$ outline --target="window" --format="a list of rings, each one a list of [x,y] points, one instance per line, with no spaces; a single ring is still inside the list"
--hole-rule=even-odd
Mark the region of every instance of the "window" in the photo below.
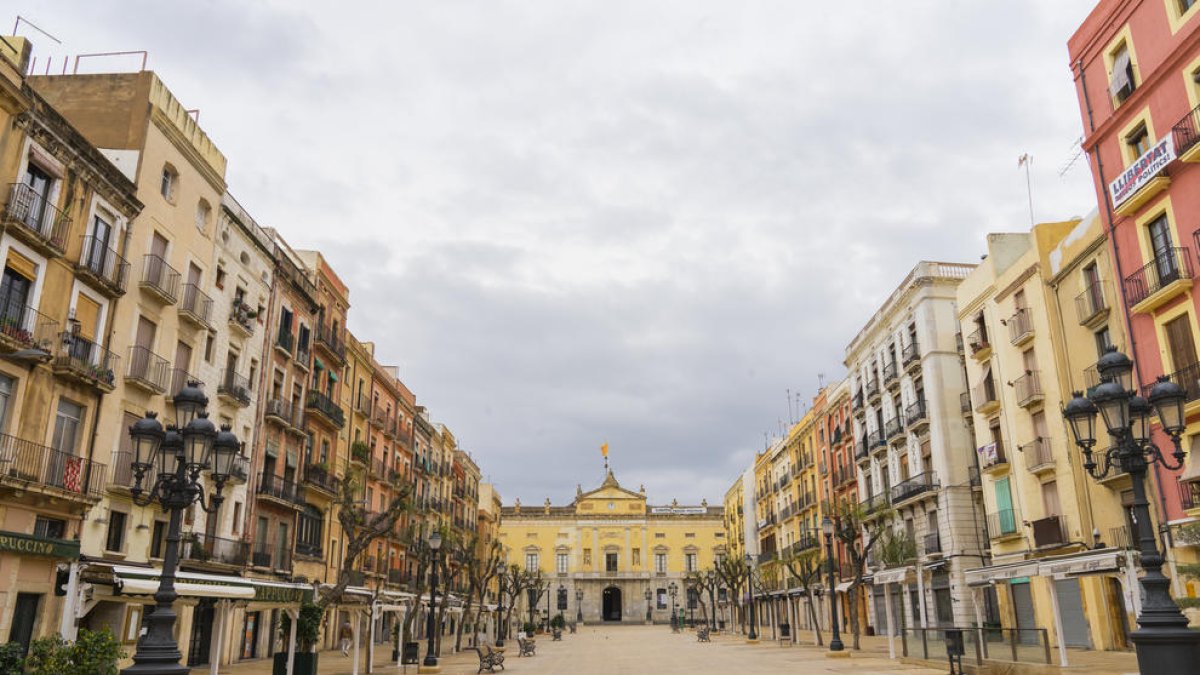
[[[539,569],[539,557],[537,552],[533,552],[526,553],[525,567],[526,571],[535,571]]]
[[[207,202],[202,199],[197,205],[195,217],[195,224],[198,230],[202,232],[206,231],[207,226],[211,215],[211,208]]]
[[[1146,125],[1143,123],[1137,126],[1125,139],[1130,155],[1130,161],[1137,159],[1147,152],[1150,148],[1150,140]]]
[[[119,511],[110,510],[108,526],[105,547],[107,551],[119,553],[123,551],[127,518],[127,514]]]
[[[655,572],[659,574],[665,574],[667,571],[667,553],[655,553]]]
[[[613,573],[617,572],[618,568],[618,553],[605,553],[605,568],[606,572]]]
[[[1107,326],[1095,332],[1094,336],[1098,357],[1103,355],[1106,351],[1108,347],[1112,345],[1111,332]]]
[[[4,375],[0,375],[0,430],[6,429],[7,425],[8,413],[10,402],[10,398],[14,389],[15,381],[11,378]]]
[[[697,553],[686,553],[685,556],[686,572],[694,572],[698,570],[697,561]]]
[[[49,518],[38,516],[35,521],[34,536],[40,538],[45,538],[62,539],[66,538],[66,521],[59,519]]]
[[[566,588],[559,588],[557,592],[557,609],[561,611],[568,609],[568,593]]]
[[[568,573],[568,554],[564,553],[558,553],[556,556],[556,572],[561,575],[564,575]]]
[[[218,266],[216,270],[215,277],[215,284],[217,288],[223,290],[225,285],[226,273],[222,266]]]
[[[163,168],[161,177],[160,192],[163,198],[169,202],[174,203],[178,180],[178,173],[172,165],[166,164]]]
[[[662,588],[658,588],[656,592],[656,598],[657,600],[656,605],[657,609],[661,610],[667,608],[667,593],[666,589]]]
[[[665,533],[659,532],[658,532],[654,535],[656,539],[664,539],[665,537]]]
[[[1125,101],[1134,91],[1136,87],[1135,73],[1128,46],[1125,42],[1121,42],[1111,54],[1112,62],[1112,70],[1110,82],[1110,92],[1118,104]]]
[[[210,364],[213,363],[215,348],[215,338],[214,334],[210,333],[206,335],[204,351],[204,358],[205,362]]]
[[[66,399],[60,399],[57,410],[53,442],[53,448],[63,455],[75,456],[80,434],[80,428],[84,408]]]
[[[160,521],[156,520],[153,525],[151,542],[150,547],[150,557],[162,559],[165,548],[165,541],[168,522],[164,521]]]

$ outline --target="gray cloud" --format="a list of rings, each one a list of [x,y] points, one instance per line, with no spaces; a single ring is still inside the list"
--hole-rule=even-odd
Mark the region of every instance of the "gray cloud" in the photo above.
[[[653,500],[719,500],[739,469],[788,416],[785,389],[813,395],[818,373],[839,378],[844,346],[917,259],[977,260],[987,232],[1027,227],[1025,183],[1015,157],[1031,152],[1037,216],[1051,221],[1087,212],[1094,198],[1085,162],[1059,178],[1081,128],[1064,44],[1092,0],[974,4],[924,0],[878,6],[767,2],[738,6],[712,1],[345,3],[194,3],[188,6],[62,2],[28,17],[65,40],[71,52],[148,48],[153,66],[187,105],[202,108],[202,124],[230,159],[229,185],[260,221],[280,229],[297,247],[321,247],[352,288],[352,328],[400,370],[421,401],[454,430],[508,499],[561,501],[600,478],[599,443],[608,441],[621,480],[646,485]]]

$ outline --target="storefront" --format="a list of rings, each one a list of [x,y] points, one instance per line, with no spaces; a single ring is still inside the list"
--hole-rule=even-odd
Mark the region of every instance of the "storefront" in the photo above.
[[[0,530],[0,568],[7,573],[0,580],[9,591],[5,594],[3,613],[6,627],[6,642],[17,642],[27,650],[33,639],[63,631],[61,601],[55,588],[60,576],[60,569],[77,570],[75,562],[80,556],[80,545],[78,541],[46,536],[38,536]],[[73,584],[78,577],[72,575],[62,581]]]

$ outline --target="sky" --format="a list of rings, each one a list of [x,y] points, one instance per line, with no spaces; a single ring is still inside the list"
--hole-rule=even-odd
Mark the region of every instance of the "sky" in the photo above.
[[[230,190],[261,224],[277,228],[295,248],[319,248],[351,288],[351,331],[376,343],[379,361],[394,365],[435,420],[447,424],[506,501],[565,503],[603,479],[600,445],[607,441],[614,474],[629,489],[645,485],[651,503],[716,503],[765,443],[796,419],[820,386],[844,377],[844,348],[917,260],[979,261],[987,232],[1027,230],[1031,220],[1025,175],[1016,159],[1028,152],[1034,218],[1049,222],[1084,215],[1096,205],[1086,158],[1077,156],[1082,127],[1065,45],[1095,0],[936,1],[854,3],[619,0],[306,2],[64,0],[23,5],[19,15],[59,40],[57,44],[23,22],[17,33],[34,40],[38,69],[61,70],[63,56],[138,49],[226,155]],[[80,72],[135,71],[140,56],[84,59]]]

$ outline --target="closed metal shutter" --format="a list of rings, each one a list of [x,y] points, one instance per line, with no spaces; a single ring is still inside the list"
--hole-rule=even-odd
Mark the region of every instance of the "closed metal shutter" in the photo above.
[[[887,624],[884,592],[882,585],[873,586],[872,595],[875,616],[874,623],[875,635],[882,635],[886,633],[887,629]]]
[[[1064,643],[1068,646],[1091,648],[1090,634],[1083,607],[1080,584],[1077,579],[1063,579],[1054,582],[1061,619]]]
[[[1019,581],[1010,581],[1010,590],[1018,629],[1037,629],[1034,607],[1029,580]],[[1022,630],[1019,634],[1019,640],[1021,644],[1038,644],[1039,640],[1037,632]]]

